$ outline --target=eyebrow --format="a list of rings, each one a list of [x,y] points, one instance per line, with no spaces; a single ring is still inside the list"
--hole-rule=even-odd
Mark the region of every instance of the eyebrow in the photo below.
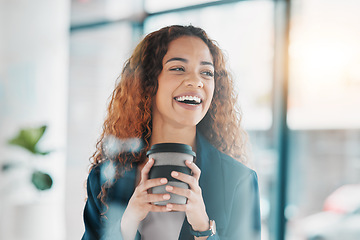
[[[180,61],[186,63],[188,63],[188,60],[184,58],[179,57],[175,57],[170,59],[168,60],[167,60],[165,64],[172,61]],[[213,66],[213,63],[206,61],[201,61],[200,64],[203,65],[208,65]]]

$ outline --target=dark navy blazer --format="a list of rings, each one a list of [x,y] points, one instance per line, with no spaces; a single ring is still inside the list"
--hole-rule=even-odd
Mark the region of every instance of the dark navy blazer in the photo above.
[[[260,240],[260,227],[261,223],[260,219],[259,196],[257,174],[249,168],[213,147],[201,133],[197,132],[196,142],[197,150],[196,164],[201,170],[201,174],[199,184],[202,190],[203,197],[207,213],[210,219],[215,220],[217,228],[217,234],[208,238],[212,240]],[[136,175],[136,166],[130,170],[125,172],[123,176],[109,189],[106,201],[109,207],[107,211],[101,202],[97,197],[101,189],[101,186],[111,174],[108,167],[101,165],[90,172],[87,182],[87,188],[88,198],[85,206],[84,213],[85,232],[82,238],[83,240],[104,239],[122,239],[120,231],[120,220],[129,200],[134,192]],[[195,239],[190,234],[189,230],[190,226],[185,217],[179,239],[184,240]],[[142,239],[138,231],[137,233],[136,239]],[[100,214],[106,211],[106,218]]]

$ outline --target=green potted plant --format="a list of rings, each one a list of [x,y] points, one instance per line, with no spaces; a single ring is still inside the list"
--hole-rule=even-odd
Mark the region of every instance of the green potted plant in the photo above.
[[[6,217],[7,225],[4,235],[9,237],[5,239],[54,239],[56,234],[61,233],[57,230],[63,228],[58,224],[63,224],[63,215],[59,211],[62,207],[61,200],[59,200],[59,187],[53,184],[53,177],[58,173],[54,166],[53,160],[56,156],[54,156],[46,149],[44,140],[51,136],[46,135],[48,130],[46,125],[41,126],[29,127],[22,127],[4,142],[7,146],[6,150],[2,156],[2,162],[7,164],[0,165],[0,172],[2,169],[0,189],[0,201],[3,208],[2,216],[12,216]],[[51,173],[52,169],[56,170]],[[49,229],[55,230],[50,232]]]
[[[8,144],[22,148],[28,151],[35,156],[47,155],[51,151],[40,151],[38,148],[38,143],[43,136],[48,126],[44,125],[39,127],[33,128],[24,128],[20,129],[16,136],[12,138],[8,141]],[[53,181],[49,174],[38,170],[32,166],[31,182],[37,189],[42,191],[50,189],[52,187]],[[7,163],[2,166],[2,170],[5,171],[10,170],[8,169],[19,167],[19,164],[15,163]]]

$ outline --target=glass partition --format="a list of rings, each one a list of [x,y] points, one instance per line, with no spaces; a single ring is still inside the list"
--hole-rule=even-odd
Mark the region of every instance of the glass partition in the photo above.
[[[83,233],[83,226],[82,213],[86,190],[84,186],[90,164],[89,159],[94,152],[96,142],[100,135],[101,129],[106,111],[107,103],[115,85],[115,81],[120,74],[125,61],[130,55],[134,44],[132,39],[133,31],[131,24],[125,22],[94,28],[84,29],[72,33],[70,37],[69,91],[67,145],[66,196],[66,209],[67,215],[66,222],[67,224],[66,239],[80,239]]]
[[[68,178],[79,182],[87,176],[85,171],[81,177],[78,171],[84,171],[89,156],[92,152],[101,124],[106,105],[106,99],[109,95],[115,79],[121,70],[124,61],[140,38],[140,32],[145,34],[171,24],[190,24],[204,28],[211,38],[215,39],[226,54],[235,82],[244,117],[244,125],[250,136],[254,166],[259,176],[262,222],[262,240],[278,240],[274,228],[280,224],[275,217],[276,195],[279,184],[277,173],[279,165],[276,138],[277,125],[274,119],[274,56],[281,56],[281,52],[274,52],[275,31],[274,27],[275,1],[214,1],[208,0],[186,1],[144,0],[126,1],[72,0],[72,25],[95,21],[94,25],[71,33],[68,150]],[[356,229],[360,226],[357,207],[359,191],[357,187],[360,182],[360,113],[357,109],[360,104],[360,28],[359,1],[293,0],[291,10],[289,60],[289,97],[288,101],[289,149],[287,183],[288,198],[285,214],[288,221],[286,227],[286,239],[292,240],[337,239],[351,240],[360,238]],[[74,232],[80,235],[81,221],[80,214],[78,219],[68,218],[70,231],[69,238],[80,238]],[[84,202],[68,197],[68,212],[72,212]],[[80,189],[68,182],[68,196]],[[106,24],[96,27],[96,22],[105,20]],[[331,225],[328,221],[334,221],[335,225]],[[119,18],[124,22],[118,23]]]

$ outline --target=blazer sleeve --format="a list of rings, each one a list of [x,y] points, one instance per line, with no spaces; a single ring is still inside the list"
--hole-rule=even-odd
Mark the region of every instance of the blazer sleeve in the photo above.
[[[242,240],[261,240],[261,229],[260,206],[259,196],[258,181],[256,172],[252,171],[249,175],[240,181],[236,186],[231,208],[228,225],[224,232],[217,232],[217,234],[208,238],[208,240],[235,240],[233,239]]]
[[[95,167],[90,173],[87,180],[87,193],[88,197],[85,206],[83,216],[84,223],[85,227],[85,231],[81,240],[122,240],[123,238],[121,234],[121,218],[125,210],[126,206],[117,201],[112,201],[113,189],[108,189],[108,200],[107,198],[108,209],[106,209],[98,197],[101,190],[101,184],[100,169]],[[138,231],[134,240],[140,239],[140,235]]]
[[[82,240],[123,240],[120,229],[121,224],[122,208],[118,207],[118,204],[108,203],[109,209],[105,209],[101,201],[97,196],[98,196],[101,190],[101,183],[99,169],[95,167],[90,173],[87,180],[87,193],[88,197],[85,206],[83,216],[84,223],[85,227],[85,231],[83,235]],[[107,212],[104,216],[103,212]]]
[[[101,189],[99,172],[94,168],[90,173],[87,180],[87,199],[84,210],[83,217],[85,227],[85,231],[82,240],[96,240],[100,239],[102,233],[101,231],[103,223],[102,224],[101,218],[102,206],[101,202],[97,197]]]

